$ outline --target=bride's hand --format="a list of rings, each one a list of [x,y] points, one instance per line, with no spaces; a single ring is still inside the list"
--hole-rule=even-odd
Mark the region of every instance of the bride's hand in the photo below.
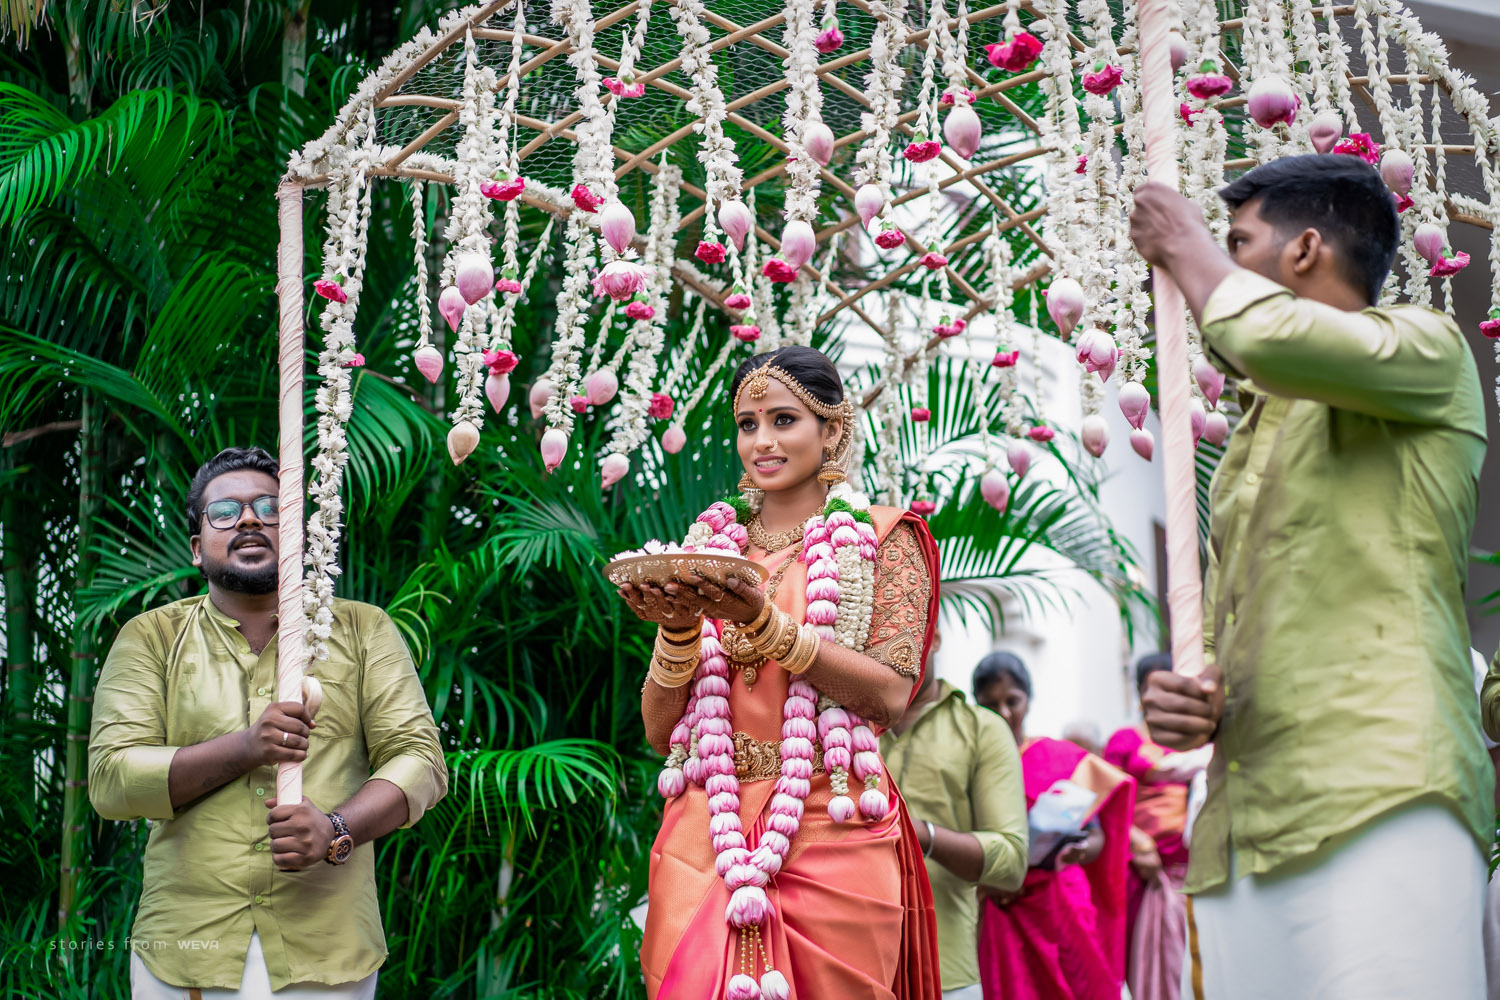
[[[656,623],[672,630],[681,631],[696,627],[701,621],[701,599],[690,593],[680,593],[677,589],[669,593],[651,584],[623,584],[618,592],[635,614],[643,620]]]
[[[758,588],[737,578],[730,578],[723,587],[695,574],[688,574],[679,582],[669,582],[664,589],[671,596],[685,595],[696,601],[703,614],[707,617],[743,624],[751,621],[759,615],[765,603],[764,593]]]

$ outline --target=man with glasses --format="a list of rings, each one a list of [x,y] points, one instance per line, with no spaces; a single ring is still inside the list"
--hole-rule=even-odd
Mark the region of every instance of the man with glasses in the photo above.
[[[201,567],[209,592],[146,612],[124,625],[105,662],[95,697],[89,748],[88,795],[104,819],[150,821],[141,899],[132,933],[131,994],[137,1000],[190,997],[284,998],[371,997],[386,951],[374,880],[374,839],[416,822],[446,792],[447,772],[438,734],[412,659],[389,617],[375,606],[336,600],[329,658],[309,665],[325,695],[314,719],[299,701],[277,701],[276,647],[278,531],[278,465],[262,448],[230,448],[205,463],[192,480],[187,500],[193,564]],[[304,762],[302,803],[279,806],[274,798],[277,767],[284,762]]]

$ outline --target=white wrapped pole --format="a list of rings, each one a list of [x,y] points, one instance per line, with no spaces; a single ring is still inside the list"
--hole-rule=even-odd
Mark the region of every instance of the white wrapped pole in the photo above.
[[[306,656],[302,581],[304,469],[303,460],[303,374],[304,370],[302,186],[284,182],[278,190],[279,228],[277,291],[279,310],[279,515],[277,700],[282,701],[301,700]],[[275,785],[278,805],[301,803],[301,763],[281,763]]]
[[[1196,484],[1184,299],[1180,290],[1165,272],[1157,268],[1153,273],[1157,355],[1165,482],[1168,601],[1174,671],[1195,677],[1205,670],[1202,640],[1203,614],[1196,520]],[[1148,178],[1177,190],[1179,178],[1174,131],[1178,124],[1171,66],[1169,0],[1142,0],[1138,10],[1141,66],[1140,70]]]

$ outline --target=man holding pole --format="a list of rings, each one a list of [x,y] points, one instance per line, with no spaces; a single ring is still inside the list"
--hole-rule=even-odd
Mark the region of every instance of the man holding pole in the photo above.
[[[1374,169],[1353,156],[1292,156],[1256,168],[1219,192],[1232,211],[1227,254],[1213,240],[1195,203],[1159,183],[1137,188],[1130,229],[1138,251],[1179,285],[1215,363],[1239,377],[1244,415],[1214,478],[1204,632],[1209,665],[1199,677],[1157,671],[1148,677],[1142,703],[1153,740],[1180,751],[1214,741],[1208,800],[1195,826],[1189,875],[1189,953],[1182,994],[1189,999],[1483,997],[1480,928],[1494,776],[1473,710],[1463,586],[1486,433],[1476,365],[1452,320],[1422,306],[1375,307],[1401,233],[1390,193]]]
[[[301,701],[277,701],[278,463],[259,448],[230,448],[200,467],[186,497],[193,558],[208,581],[208,593],[148,611],[124,625],[108,656],[96,692],[89,747],[88,795],[106,820],[150,819],[141,898],[132,936],[132,995],[137,1000],[204,995],[243,998],[374,997],[376,972],[387,956],[374,880],[374,839],[417,821],[446,791],[447,771],[436,727],[409,653],[389,617],[377,607],[336,600],[329,658],[312,665],[324,696],[314,716]],[[276,767],[302,762],[304,796],[298,805],[275,802]]]

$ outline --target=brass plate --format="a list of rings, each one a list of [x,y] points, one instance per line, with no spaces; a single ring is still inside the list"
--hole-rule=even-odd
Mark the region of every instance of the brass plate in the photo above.
[[[743,557],[711,552],[682,552],[678,553],[644,554],[615,559],[604,567],[603,572],[615,586],[647,583],[660,586],[691,573],[702,577],[720,586],[724,586],[729,578],[735,577],[760,587],[764,585],[769,575],[765,567],[754,561]]]

